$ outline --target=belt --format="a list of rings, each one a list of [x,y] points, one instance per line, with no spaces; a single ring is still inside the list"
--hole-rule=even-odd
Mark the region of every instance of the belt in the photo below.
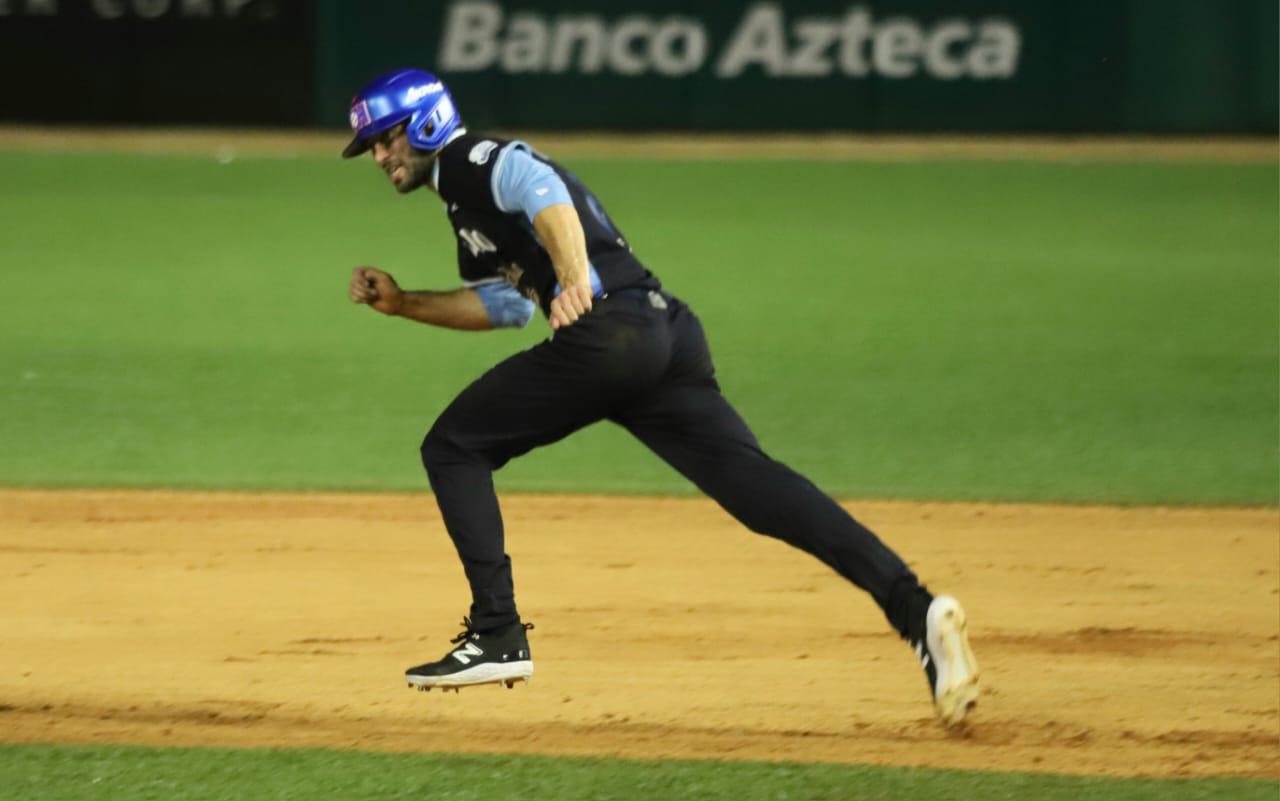
[[[671,297],[662,291],[640,287],[626,287],[624,288],[610,290],[603,295],[602,299],[613,297],[647,300],[653,308],[662,309],[668,308],[668,301]]]

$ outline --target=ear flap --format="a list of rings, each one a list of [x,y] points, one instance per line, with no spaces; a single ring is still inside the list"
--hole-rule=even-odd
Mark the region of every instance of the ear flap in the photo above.
[[[434,151],[442,147],[449,133],[456,128],[459,122],[455,108],[449,96],[446,94],[441,96],[438,102],[426,114],[420,111],[414,115],[408,128],[410,141],[416,148],[429,151]]]

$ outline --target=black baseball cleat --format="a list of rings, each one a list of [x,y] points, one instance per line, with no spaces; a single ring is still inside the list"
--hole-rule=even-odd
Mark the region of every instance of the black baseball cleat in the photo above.
[[[967,638],[965,612],[955,598],[941,594],[932,600],[920,627],[909,640],[926,673],[937,713],[947,727],[959,725],[976,705],[979,692],[979,670]]]
[[[511,689],[517,681],[528,681],[534,672],[526,632],[534,625],[519,622],[488,632],[474,631],[469,619],[463,618],[464,630],[451,640],[458,645],[441,660],[416,666],[407,670],[405,676],[410,687],[425,691],[434,687],[456,690],[465,686],[502,683]]]

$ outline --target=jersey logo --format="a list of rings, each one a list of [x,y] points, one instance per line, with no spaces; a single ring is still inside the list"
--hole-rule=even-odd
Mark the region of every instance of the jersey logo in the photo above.
[[[507,285],[513,288],[519,288],[519,284],[524,272],[522,267],[517,262],[513,262],[499,266],[498,272]]]
[[[541,305],[538,292],[531,287],[521,287],[520,283],[525,270],[517,263],[511,262],[497,267],[498,273],[508,285],[516,289],[525,297],[536,305]]]
[[[482,253],[489,253],[497,251],[497,246],[481,232],[474,229],[460,229],[457,234],[474,257],[478,257]]]
[[[482,165],[486,163],[498,147],[497,143],[490,141],[483,141],[474,146],[469,153],[468,160],[473,163],[478,165]]]
[[[405,104],[412,104],[433,93],[439,92],[443,90],[443,84],[439,81],[416,87],[411,87],[407,92],[404,100]]]

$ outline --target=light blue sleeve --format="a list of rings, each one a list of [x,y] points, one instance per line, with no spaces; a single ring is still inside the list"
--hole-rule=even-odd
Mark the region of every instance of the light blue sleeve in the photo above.
[[[523,328],[536,312],[536,306],[513,287],[499,280],[471,285],[472,289],[477,293],[494,328]]]
[[[572,204],[572,199],[565,184],[550,166],[536,159],[530,154],[528,146],[521,141],[508,143],[499,153],[492,175],[492,185],[495,204],[501,210],[510,214],[522,210],[530,221],[547,206],[563,203]]]

